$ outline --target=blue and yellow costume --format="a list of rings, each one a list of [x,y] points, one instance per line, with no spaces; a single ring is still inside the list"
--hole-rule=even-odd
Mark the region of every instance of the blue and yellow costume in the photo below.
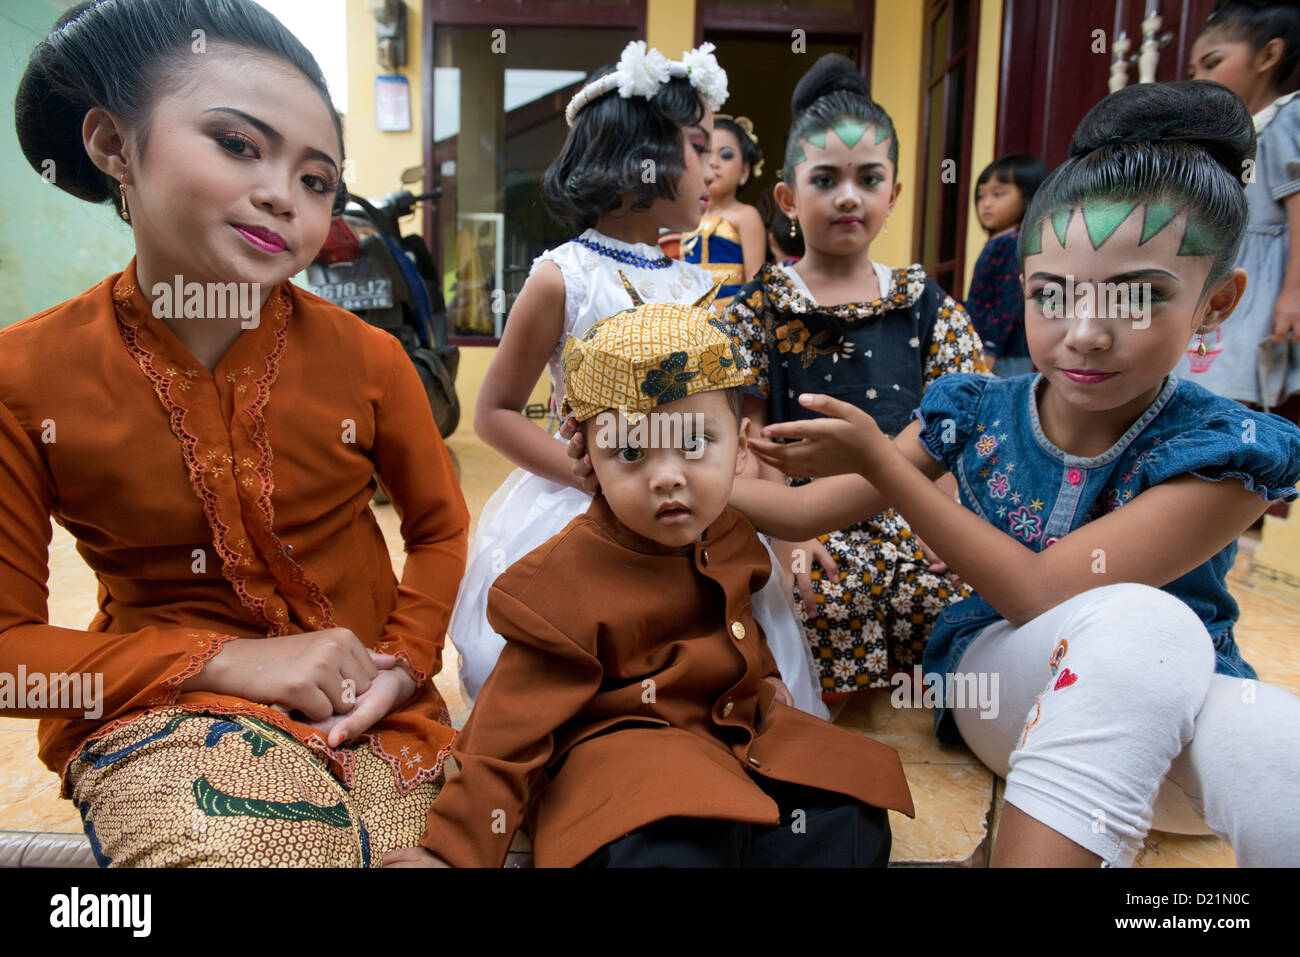
[[[738,231],[731,223],[720,217],[704,217],[696,231],[682,235],[681,243],[681,258],[686,262],[699,265],[711,272],[713,282],[721,284],[716,301],[715,309],[720,313],[724,312],[731,299],[745,282],[743,252]]]

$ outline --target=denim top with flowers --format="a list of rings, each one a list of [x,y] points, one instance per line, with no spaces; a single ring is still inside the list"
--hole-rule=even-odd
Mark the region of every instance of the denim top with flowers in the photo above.
[[[1003,379],[959,374],[944,376],[930,385],[914,415],[922,421],[922,446],[957,477],[962,505],[1023,544],[1040,552],[1088,521],[1120,508],[1148,488],[1185,473],[1216,482],[1233,477],[1266,500],[1294,501],[1300,476],[1300,428],[1275,414],[1257,413],[1170,374],[1157,398],[1109,450],[1090,459],[1071,455],[1054,446],[1042,432],[1035,398],[1042,376],[1035,374]],[[1162,587],[1197,612],[1215,642],[1217,673],[1254,678],[1254,669],[1243,660],[1232,634],[1239,610],[1225,583],[1237,550],[1235,541],[1200,566]],[[982,630],[1002,618],[986,601],[976,595],[951,605],[940,615],[923,655],[925,672],[955,673],[962,654]],[[942,740],[960,740],[942,708],[936,714],[936,731]]]

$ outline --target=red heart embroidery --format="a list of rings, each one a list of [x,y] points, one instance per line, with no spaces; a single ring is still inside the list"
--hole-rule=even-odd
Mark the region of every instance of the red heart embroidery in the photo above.
[[[1073,684],[1078,680],[1078,676],[1067,668],[1061,672],[1054,686],[1054,690],[1058,690]]]

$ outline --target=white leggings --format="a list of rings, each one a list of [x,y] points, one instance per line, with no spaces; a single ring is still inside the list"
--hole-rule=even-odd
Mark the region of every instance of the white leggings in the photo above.
[[[957,673],[981,675],[989,688],[997,675],[997,708],[970,702],[953,710],[958,730],[980,761],[1006,780],[1005,801],[1116,866],[1130,866],[1150,828],[1188,834],[1214,833],[1233,845],[1240,866],[1300,866],[1300,699],[1282,689],[1251,680],[1214,674],[1214,647],[1202,622],[1185,604],[1165,592],[1144,585],[1117,584],[1082,593],[1018,628],[1003,620],[985,629],[961,657]]]

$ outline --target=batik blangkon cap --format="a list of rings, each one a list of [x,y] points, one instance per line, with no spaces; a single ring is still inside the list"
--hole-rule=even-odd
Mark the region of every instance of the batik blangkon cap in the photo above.
[[[658,406],[701,392],[721,390],[744,385],[748,368],[737,344],[733,326],[708,308],[718,290],[716,286],[693,304],[645,303],[619,271],[634,306],[594,323],[581,337],[568,336],[563,353],[565,395],[560,412],[584,422],[605,409],[617,409],[634,423]]]

